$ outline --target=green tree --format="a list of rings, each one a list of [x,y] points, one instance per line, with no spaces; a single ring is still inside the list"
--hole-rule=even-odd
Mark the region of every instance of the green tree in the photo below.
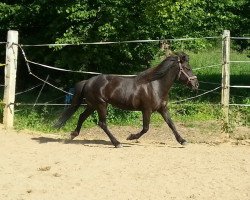
[[[234,34],[240,33],[244,34],[249,33],[249,13],[247,9],[249,6],[249,1],[245,0],[236,1],[230,0],[224,0],[220,1],[214,0],[192,0],[188,1],[182,0],[153,0],[149,1],[143,0],[76,0],[72,1],[64,0],[27,0],[11,1],[9,0],[0,2],[0,36],[2,41],[5,40],[5,36],[8,29],[17,29],[20,33],[20,43],[26,44],[49,43],[67,43],[78,44],[84,42],[111,41],[118,41],[142,39],[155,39],[187,37],[219,36],[224,29],[230,29]],[[29,58],[42,62],[60,67],[71,69],[96,71],[106,73],[134,73],[140,71],[149,66],[150,61],[157,52],[159,48],[157,43],[132,43],[130,44],[96,45],[86,45],[74,47],[52,48],[26,48]],[[206,47],[203,42],[193,42],[191,47],[199,45]]]

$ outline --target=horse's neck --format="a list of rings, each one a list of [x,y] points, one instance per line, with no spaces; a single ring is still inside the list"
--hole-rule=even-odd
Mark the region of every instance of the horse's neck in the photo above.
[[[160,94],[162,99],[166,99],[166,98],[168,95],[169,91],[174,83],[175,80],[178,72],[176,68],[172,68],[168,70],[170,71],[164,75],[161,79],[157,80],[159,84],[161,92]]]

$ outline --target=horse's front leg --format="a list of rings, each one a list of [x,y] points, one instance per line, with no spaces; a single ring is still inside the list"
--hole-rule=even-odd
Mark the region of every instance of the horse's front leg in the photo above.
[[[168,111],[165,106],[162,106],[158,111],[162,116],[165,121],[171,129],[172,130],[174,135],[175,135],[176,140],[182,145],[183,145],[187,144],[186,140],[182,138],[176,129],[176,128],[173,122],[170,117],[170,115]]]
[[[83,122],[94,112],[94,109],[93,109],[89,107],[88,106],[82,114],[80,114],[78,121],[77,126],[75,130],[71,132],[70,136],[71,140],[72,140],[79,135]]]
[[[106,118],[107,112],[107,105],[105,104],[101,105],[99,105],[99,108],[97,110],[99,118],[99,120],[98,125],[102,128],[109,138],[114,146],[117,148],[121,148],[122,147],[121,143],[117,140],[109,130],[107,126]]]
[[[136,134],[131,134],[127,139],[127,140],[131,140],[138,139],[149,130],[150,117],[152,112],[149,110],[144,111],[142,112],[143,116],[143,127],[142,131]]]

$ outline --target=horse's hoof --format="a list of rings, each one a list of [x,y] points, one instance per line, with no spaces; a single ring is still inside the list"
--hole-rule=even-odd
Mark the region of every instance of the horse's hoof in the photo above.
[[[180,142],[180,144],[184,146],[188,145],[188,142],[184,140],[185,141]]]
[[[126,140],[134,140],[135,139],[135,135],[133,134],[132,134],[126,138],[128,139]]]
[[[77,136],[71,135],[70,135],[68,139],[68,140],[72,140]]]
[[[71,140],[72,140],[79,135],[78,133],[74,131],[74,132],[71,133],[68,139]]]
[[[122,144],[119,144],[115,145],[115,148],[122,148],[123,147]]]

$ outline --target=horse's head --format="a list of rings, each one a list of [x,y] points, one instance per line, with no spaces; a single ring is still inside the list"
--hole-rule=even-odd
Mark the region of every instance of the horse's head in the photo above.
[[[189,64],[189,59],[188,55],[184,53],[180,53],[179,55],[178,53],[178,62],[179,72],[177,78],[180,82],[186,85],[192,89],[194,90],[198,90],[199,85],[197,77],[193,74],[192,70]]]

